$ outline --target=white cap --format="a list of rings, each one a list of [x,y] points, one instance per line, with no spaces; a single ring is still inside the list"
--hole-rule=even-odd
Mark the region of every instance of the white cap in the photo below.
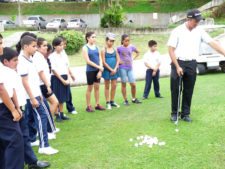
[[[111,40],[115,40],[116,36],[115,34],[109,32],[109,33],[106,34],[106,37]]]

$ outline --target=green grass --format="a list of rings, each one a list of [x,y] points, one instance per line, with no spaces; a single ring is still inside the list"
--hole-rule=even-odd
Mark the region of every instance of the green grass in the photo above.
[[[85,94],[86,88],[85,86],[72,89],[73,95],[73,99],[79,114],[75,116],[70,116],[72,120],[57,125],[62,131],[56,135],[58,140],[50,141],[50,145],[55,148],[59,149],[59,154],[52,156],[48,156],[38,155],[39,159],[51,161],[51,169],[224,169],[225,163],[225,139],[224,135],[225,131],[225,119],[224,98],[225,92],[224,87],[225,81],[224,74],[220,73],[198,76],[192,104],[192,115],[193,123],[189,124],[182,122],[179,123],[179,133],[175,133],[175,125],[169,121],[170,113],[170,93],[169,78],[162,78],[160,81],[162,95],[166,98],[162,99],[155,99],[151,92],[151,98],[145,101],[140,105],[131,105],[128,107],[122,106],[122,96],[120,92],[120,84],[118,87],[115,101],[121,104],[121,108],[110,111],[98,112],[90,114],[84,112],[85,106]],[[136,148],[133,143],[129,142],[129,138],[133,138],[137,136],[145,134],[155,136],[167,143],[164,147],[160,147],[156,146],[151,149],[146,147]],[[137,96],[141,98],[144,86],[144,82],[137,82]],[[105,101],[103,94],[103,86],[101,86],[101,102],[104,106]],[[37,147],[34,151],[37,152]],[[128,92],[130,90],[128,85]]]
[[[166,44],[169,37],[169,33],[150,33],[152,34],[144,35],[131,35],[131,43],[136,46],[139,51],[140,51],[140,55],[139,59],[141,59],[144,54],[148,49],[148,45],[147,44],[149,40],[153,39],[157,40],[158,44],[158,48],[160,53],[164,54],[167,52],[167,48]],[[69,58],[71,66],[80,66],[85,65],[85,62],[82,56],[82,52],[81,51],[71,56],[69,56]],[[105,42],[105,36],[99,35],[97,35],[97,44],[99,48],[99,49],[103,49]],[[49,41],[51,44],[51,42],[55,35],[56,37],[55,33],[39,33],[38,36],[43,37]],[[120,36],[119,34],[115,43],[115,47],[120,45]]]
[[[41,3],[37,2],[39,3],[25,3],[21,4],[21,11],[23,15],[33,15],[35,14],[39,15],[62,14],[62,15],[67,14],[88,14],[99,13],[99,6],[95,3],[84,3],[70,2],[64,3],[60,2],[48,3]],[[210,1],[211,0],[200,0],[196,1],[192,0],[186,1],[188,0],[157,0],[153,3],[147,0],[137,1],[139,0],[134,0],[132,1],[127,1],[123,3],[124,11],[128,13],[135,13],[139,12],[143,13],[160,12],[168,13],[169,12],[177,12],[199,7]],[[0,15],[17,15],[17,4],[15,3],[0,3]],[[174,4],[178,4],[179,5],[174,5]]]
[[[4,38],[13,34],[17,32],[16,30],[7,30],[3,32],[0,33],[2,34]]]

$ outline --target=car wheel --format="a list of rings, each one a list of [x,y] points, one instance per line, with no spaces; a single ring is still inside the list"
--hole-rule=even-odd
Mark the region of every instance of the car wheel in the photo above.
[[[220,65],[221,70],[224,74],[225,72],[225,62],[221,62]]]
[[[206,73],[206,68],[205,64],[197,64],[197,71],[196,69],[197,74],[201,75]]]

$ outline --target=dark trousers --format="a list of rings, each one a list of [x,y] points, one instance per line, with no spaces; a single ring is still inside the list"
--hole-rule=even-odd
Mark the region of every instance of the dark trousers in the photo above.
[[[13,121],[13,117],[11,113],[8,109],[4,104],[0,104],[0,169],[23,169],[24,167],[24,145],[22,133],[19,124],[19,122],[15,122]]]
[[[196,69],[197,65],[196,61],[182,61],[178,60],[178,62],[181,68],[183,69],[184,73],[183,77],[182,78],[182,89],[183,87],[182,98],[181,115],[183,116],[187,116],[191,113],[190,112],[192,97],[193,93],[196,79]],[[172,106],[171,104],[172,110],[172,115],[175,115],[177,112],[178,103],[179,85],[179,77],[177,73],[176,67],[172,64],[171,67],[171,94]]]
[[[28,119],[29,135],[31,142],[35,141],[36,139],[36,130],[38,130],[38,133],[40,142],[40,146],[41,148],[50,146],[49,145],[48,140],[47,126],[48,120],[47,114],[44,107],[40,97],[35,98],[37,99],[39,103],[39,107],[35,108],[32,107],[30,100],[27,100],[27,103],[25,113],[27,117],[26,118]]]
[[[23,135],[24,145],[24,157],[25,163],[30,165],[31,164],[35,164],[37,162],[37,158],[36,155],[35,155],[30,143],[29,139],[29,135],[28,122],[26,118],[25,117],[27,116],[23,116],[19,123],[20,123],[20,127]]]
[[[71,89],[69,89],[69,99],[66,103],[66,105],[68,112],[76,111],[75,110],[75,108],[72,101],[72,96]]]
[[[143,97],[147,98],[149,94],[151,89],[152,82],[153,80],[154,88],[155,96],[158,97],[156,96],[160,96],[160,92],[159,89],[160,91],[159,81],[159,77],[160,71],[158,70],[155,76],[152,76],[153,70],[151,69],[147,69],[146,72],[145,83],[145,87]]]

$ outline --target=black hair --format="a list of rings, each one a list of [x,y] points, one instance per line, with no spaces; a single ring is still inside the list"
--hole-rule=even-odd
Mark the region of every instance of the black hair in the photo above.
[[[121,43],[123,46],[123,41],[130,36],[126,34],[123,34],[121,37]]]
[[[0,39],[3,39],[3,37],[1,33],[0,35]]]
[[[34,38],[30,36],[27,35],[22,38],[20,44],[21,42],[21,44],[22,49],[25,45],[29,45],[33,42],[37,42],[38,41]]]
[[[85,39],[88,44],[88,38],[89,38],[94,34],[96,33],[94,32],[87,32],[85,36]]]
[[[158,44],[157,43],[155,40],[151,40],[148,42],[148,46],[151,47]]]
[[[37,46],[39,47],[44,43],[42,42],[47,41],[43,38],[39,37],[38,39],[37,37]]]
[[[36,39],[37,39],[37,36],[33,33],[27,32],[25,32],[21,35],[20,40],[17,44],[16,47],[17,52],[20,53],[22,47],[21,44],[21,39],[25,36],[30,36]]]
[[[47,52],[49,53],[53,51],[53,49],[52,45],[48,43],[47,46]]]
[[[63,41],[63,39],[61,38],[57,37],[53,39],[52,43],[53,49],[55,46],[59,46]]]
[[[16,57],[18,57],[18,55],[17,51],[8,47],[5,47],[3,50],[3,55],[1,55],[1,61],[3,64],[4,60],[5,60],[9,61]]]
[[[68,41],[67,40],[64,36],[60,35],[61,36],[57,36],[60,38],[64,41]]]

